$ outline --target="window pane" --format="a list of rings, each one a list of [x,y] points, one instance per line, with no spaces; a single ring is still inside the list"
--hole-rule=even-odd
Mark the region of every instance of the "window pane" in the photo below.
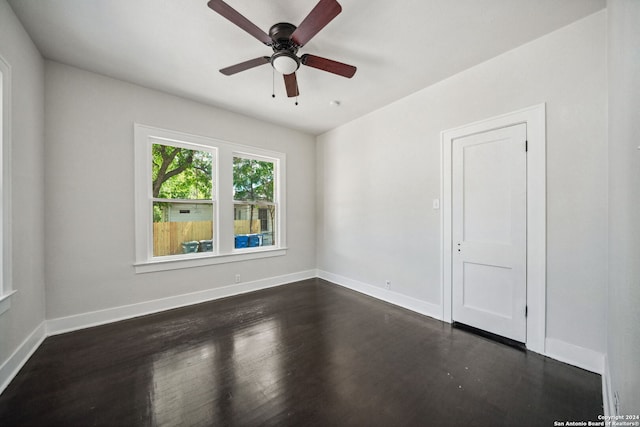
[[[261,201],[274,202],[274,163],[269,161],[262,161],[238,157],[234,157],[233,162],[234,196],[234,200],[241,201]]]
[[[213,205],[206,203],[183,203],[153,202],[153,257],[199,252],[211,252],[213,248]]]
[[[212,154],[208,152],[157,144],[152,144],[152,186],[154,198],[175,199],[197,199],[212,200]]]
[[[275,240],[276,232],[275,226],[276,222],[276,205],[263,206],[252,204],[234,204],[234,219],[235,248],[240,248],[264,246],[271,246],[276,244]]]

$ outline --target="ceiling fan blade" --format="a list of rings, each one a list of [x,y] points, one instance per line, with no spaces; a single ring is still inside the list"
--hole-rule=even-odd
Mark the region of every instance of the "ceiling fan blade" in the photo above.
[[[273,42],[270,36],[222,0],[210,0],[207,5],[213,10],[239,27],[244,30],[263,43],[267,45],[272,45]]]
[[[261,57],[253,59],[240,63],[218,70],[223,74],[229,76],[237,73],[243,71],[265,64],[269,63],[270,58],[265,56],[266,57]]]
[[[300,60],[302,64],[325,71],[349,78],[353,77],[357,69],[356,67],[336,61],[308,54],[305,54],[301,56]]]
[[[305,45],[310,40],[343,10],[340,5],[336,0],[320,0],[317,4],[292,34],[291,39],[296,45],[300,47]]]
[[[288,97],[295,97],[299,95],[298,87],[297,82],[297,78],[295,72],[287,75],[284,75],[284,79],[286,91]]]

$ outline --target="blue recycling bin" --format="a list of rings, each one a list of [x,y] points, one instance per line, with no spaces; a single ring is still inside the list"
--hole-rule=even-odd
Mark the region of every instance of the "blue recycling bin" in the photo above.
[[[235,238],[235,248],[247,248],[249,245],[249,236],[245,235],[236,235]]]
[[[253,234],[248,236],[248,247],[256,247],[260,246],[261,240],[261,236],[258,234]]]

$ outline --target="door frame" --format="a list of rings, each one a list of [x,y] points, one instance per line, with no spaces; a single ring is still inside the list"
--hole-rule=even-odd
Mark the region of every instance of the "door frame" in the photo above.
[[[546,107],[544,103],[527,108],[441,132],[441,193],[442,197],[441,210],[441,221],[442,287],[441,291],[442,321],[452,323],[452,153],[454,140],[462,137],[523,123],[526,123],[528,148],[527,161],[527,301],[528,312],[526,331],[526,348],[541,354],[545,354],[546,316],[546,125],[545,121]]]

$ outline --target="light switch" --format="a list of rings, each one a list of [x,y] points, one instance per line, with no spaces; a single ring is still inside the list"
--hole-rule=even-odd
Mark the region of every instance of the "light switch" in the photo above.
[[[439,199],[433,199],[433,201],[432,205],[434,210],[436,210],[440,208]]]

